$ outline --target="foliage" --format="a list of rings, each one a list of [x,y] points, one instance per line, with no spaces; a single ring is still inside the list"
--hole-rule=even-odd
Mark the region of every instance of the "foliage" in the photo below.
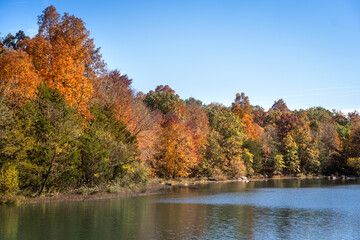
[[[238,92],[230,108],[215,102],[207,105],[194,98],[184,100],[167,85],[161,85],[146,94],[134,91],[131,78],[117,70],[108,70],[81,19],[67,13],[60,15],[53,6],[48,6],[38,18],[39,31],[35,37],[27,37],[23,31],[8,35],[0,41],[0,191],[2,195],[13,196],[18,193],[33,195],[88,187],[96,191],[103,185],[129,186],[136,182],[146,183],[149,177],[157,176],[166,178],[189,177],[236,177],[260,174],[266,175],[283,174],[293,175],[302,174],[347,174],[360,175],[360,115],[356,112],[345,115],[339,111],[316,107],[291,111],[283,99],[278,99],[268,111],[259,106],[251,106],[248,96]]]
[[[286,166],[287,171],[292,174],[295,174],[300,172],[300,162],[298,156],[298,147],[296,143],[293,139],[292,136],[288,135],[289,136],[285,137],[283,144],[284,145],[283,150],[284,161]]]
[[[11,49],[18,50],[21,46],[22,48],[23,42],[29,36],[26,36],[24,31],[20,30],[14,36],[10,33],[4,38],[2,42],[5,47],[9,49]]]
[[[273,160],[273,168],[275,173],[277,174],[281,174],[284,168],[286,167],[283,159],[283,155],[281,154],[279,154],[275,156]]]
[[[147,95],[144,101],[149,108],[152,109],[156,109],[160,110],[163,114],[167,114],[170,113],[177,114],[179,117],[181,114],[183,109],[183,105],[182,102],[177,94],[174,93],[176,92],[167,85],[163,86],[162,84],[155,89],[155,91],[150,91]]]
[[[351,172],[356,175],[360,175],[360,158],[349,158],[347,161],[347,165],[351,168]]]
[[[259,138],[258,135],[258,130],[256,124],[255,122],[254,124],[253,118],[251,112],[252,108],[250,104],[249,99],[244,93],[239,94],[238,92],[236,95],[235,101],[232,105],[232,111],[240,120],[244,125],[244,130],[246,135],[248,139],[255,140]]]
[[[250,176],[254,174],[254,172],[253,167],[252,169],[254,155],[247,149],[245,148],[243,152],[243,156],[242,156],[244,163],[246,167],[246,168],[247,175],[251,175]]]
[[[24,49],[31,57],[34,66],[37,71],[50,88],[56,88],[65,99],[67,103],[79,113],[86,117],[90,117],[89,105],[93,92],[93,81],[104,65],[99,54],[99,49],[95,48],[93,41],[89,36],[89,32],[85,27],[84,22],[80,19],[66,13],[61,17],[54,6],[48,6],[38,18],[39,31],[37,35],[33,38],[25,40]]]
[[[77,179],[80,175],[78,168],[80,161],[78,146],[78,139],[82,133],[81,124],[77,119],[73,109],[68,107],[64,99],[58,91],[42,85],[39,89],[37,98],[25,106],[22,111],[20,116],[30,123],[29,127],[26,134],[34,139],[34,144],[28,155],[28,161],[25,161],[22,165],[21,177],[24,178],[23,182],[29,184],[41,194],[45,188],[61,188],[65,186],[75,186]],[[36,175],[35,171],[39,172]]]
[[[210,105],[207,109],[207,115],[209,120],[209,124],[210,128],[217,132],[221,136],[218,143],[222,151],[223,157],[218,156],[214,159],[221,159],[220,167],[222,171],[226,174],[233,176],[242,176],[246,175],[246,168],[242,159],[242,146],[246,136],[243,130],[243,126],[239,119],[235,115],[231,110],[223,106],[219,105]]]
[[[289,110],[284,100],[282,99],[278,99],[280,100],[275,101],[271,108],[269,109],[273,111],[277,111],[284,112],[289,111]]]
[[[31,62],[31,58],[27,54],[21,50],[17,51],[10,49],[4,51],[0,56],[0,104],[2,104],[5,100],[13,106],[18,106],[22,105],[34,97],[37,89],[40,83],[40,79],[33,66]]]
[[[170,116],[163,125],[163,129],[161,134],[160,141],[158,148],[158,152],[156,156],[156,160],[155,166],[158,171],[159,175],[166,178],[185,177],[190,176],[192,168],[196,166],[199,160],[199,156],[195,148],[195,144],[190,131],[192,131],[188,127],[181,123],[179,119],[175,116]]]
[[[14,166],[10,166],[8,167],[4,167],[0,169],[0,193],[7,197],[11,197],[15,195],[19,188],[18,173],[15,167]]]
[[[81,162],[82,178],[82,183],[91,186],[105,182],[118,180],[123,181],[135,172],[134,165],[136,165],[138,161],[138,154],[136,138],[128,131],[122,121],[116,119],[114,111],[108,106],[96,104],[91,108],[94,118],[89,122],[89,126],[80,139]]]

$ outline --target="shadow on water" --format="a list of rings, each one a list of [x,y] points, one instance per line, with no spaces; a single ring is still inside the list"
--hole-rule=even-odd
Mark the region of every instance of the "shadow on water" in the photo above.
[[[0,239],[357,239],[360,234],[360,203],[360,186],[358,181],[298,180],[273,180],[265,182],[252,182],[246,183],[240,182],[205,184],[199,185],[189,188],[171,188],[167,194],[121,199],[114,199],[79,202],[69,202],[23,205],[16,207],[0,206]]]

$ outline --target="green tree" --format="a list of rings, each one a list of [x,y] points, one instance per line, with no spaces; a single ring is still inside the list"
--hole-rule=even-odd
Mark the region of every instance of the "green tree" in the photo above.
[[[222,172],[221,169],[223,168],[222,163],[226,162],[225,161],[225,154],[220,144],[222,141],[222,136],[215,130],[213,129],[209,131],[207,138],[207,142],[200,167],[201,167],[201,174],[205,176],[216,176],[217,174]]]
[[[221,137],[218,140],[223,153],[224,157],[216,157],[216,159],[221,159],[222,161],[220,165],[222,170],[226,175],[230,175],[235,177],[242,176],[246,175],[246,168],[243,161],[242,156],[242,146],[246,136],[242,128],[242,124],[239,119],[230,109],[220,105],[210,105],[207,109],[207,113],[209,121],[209,125],[211,129],[218,132]]]
[[[291,135],[286,136],[283,143],[284,145],[284,159],[286,166],[287,169],[290,174],[295,174],[300,172],[300,162],[298,156],[298,147]]]
[[[22,165],[20,174],[24,185],[33,189],[40,194],[45,190],[60,190],[76,185],[78,179],[81,173],[79,170],[80,156],[78,148],[79,138],[82,133],[81,123],[76,117],[74,110],[68,107],[64,99],[57,90],[48,88],[42,85],[39,89],[37,98],[26,105],[21,112],[20,117],[30,123],[29,129],[26,133],[34,139],[35,144],[28,154],[29,162]]]
[[[131,134],[121,120],[119,120],[115,117],[115,113],[108,105],[94,104],[91,111],[94,118],[88,122],[88,128],[81,137],[81,146],[80,144],[81,157],[82,183],[91,186],[112,181],[120,181],[124,186],[132,179],[133,175],[136,171],[135,167],[139,161],[136,137]]]
[[[247,175],[251,175],[250,176],[254,174],[254,171],[252,167],[253,166],[253,162],[254,156],[249,150],[245,148],[243,151],[243,153],[242,157],[244,161],[244,163],[246,167]]]
[[[167,85],[163,86],[162,84],[155,89],[155,91],[150,91],[147,95],[144,101],[148,107],[152,109],[156,109],[160,110],[163,114],[174,113],[178,115],[179,117],[179,113],[180,109],[179,110],[180,105],[183,105],[181,100],[179,96],[177,95],[173,89],[172,89]]]
[[[15,167],[16,166],[9,166],[5,167],[3,166],[0,170],[0,194],[1,194],[6,197],[14,197],[19,188],[18,177],[18,173]],[[1,201],[1,197],[0,195],[0,199]]]
[[[285,164],[283,159],[283,155],[282,154],[279,154],[275,155],[275,156],[273,160],[273,170],[274,170],[276,174],[281,174],[284,168],[285,168]]]

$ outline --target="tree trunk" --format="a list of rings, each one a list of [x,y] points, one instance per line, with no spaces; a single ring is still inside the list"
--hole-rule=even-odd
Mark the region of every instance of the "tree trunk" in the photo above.
[[[56,154],[55,152],[50,163],[50,165],[48,169],[43,183],[40,190],[38,195],[41,195],[46,185],[46,183],[49,177],[51,170],[53,166],[54,159],[55,159]]]

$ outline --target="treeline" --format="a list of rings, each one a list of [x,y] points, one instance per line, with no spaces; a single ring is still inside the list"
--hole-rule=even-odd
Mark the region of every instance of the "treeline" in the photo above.
[[[50,5],[38,18],[39,29],[37,35],[30,38],[21,30],[14,36],[9,34],[0,41],[0,194],[10,196],[16,194],[35,195],[47,192],[59,192],[82,187],[107,186],[123,186],[139,182],[146,182],[149,177],[175,178],[180,177],[213,177],[222,178],[259,175],[337,174],[358,175],[360,171],[360,115],[356,112],[344,116],[341,112],[331,111],[318,107],[290,112],[283,100],[279,100],[267,111],[260,107],[251,105],[248,97],[243,93],[237,94],[231,108],[218,103],[205,105],[199,100],[192,98],[183,101],[169,86],[160,86],[146,94],[133,90],[131,79],[117,70],[108,70],[102,58],[82,20],[66,13],[62,16]]]

